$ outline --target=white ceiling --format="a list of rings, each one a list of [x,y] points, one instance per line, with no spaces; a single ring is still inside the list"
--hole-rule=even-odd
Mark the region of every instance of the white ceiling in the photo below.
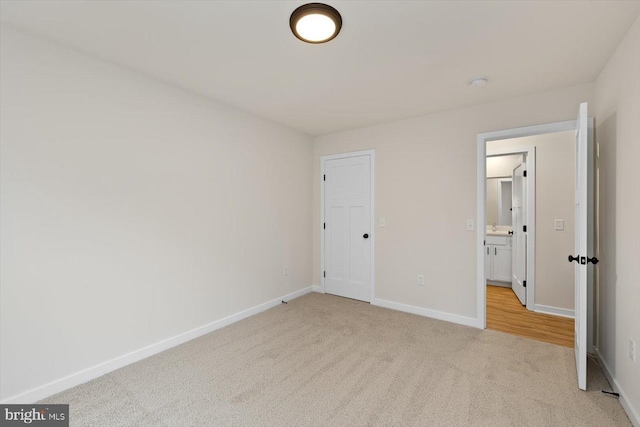
[[[288,24],[290,13],[304,1],[30,1],[1,1],[0,18],[4,23],[45,36],[144,73],[312,135],[322,134],[593,81],[640,12],[640,1],[528,1],[325,1],[340,10],[344,22],[340,36],[325,45],[304,44],[291,34]],[[469,88],[466,81],[477,75],[487,76],[490,84],[483,88]]]

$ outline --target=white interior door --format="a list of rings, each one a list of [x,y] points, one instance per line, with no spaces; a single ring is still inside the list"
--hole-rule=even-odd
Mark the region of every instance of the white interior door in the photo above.
[[[324,160],[324,207],[325,211],[323,228],[325,235],[324,274],[325,292],[332,294],[369,302],[371,301],[371,244],[372,240],[371,215],[371,155],[361,155],[361,156]]]
[[[512,257],[512,289],[522,304],[526,306],[526,292],[527,266],[527,236],[525,231],[526,205],[526,184],[524,175],[526,168],[526,163],[523,157],[523,162],[513,169],[512,194],[512,220],[513,234]]]
[[[581,103],[576,126],[576,164],[575,207],[575,258],[570,257],[569,261],[576,260],[575,269],[575,354],[579,389],[586,390],[587,350],[587,263],[589,259],[587,251],[588,247],[588,224],[587,220],[588,208],[588,126],[587,103]]]

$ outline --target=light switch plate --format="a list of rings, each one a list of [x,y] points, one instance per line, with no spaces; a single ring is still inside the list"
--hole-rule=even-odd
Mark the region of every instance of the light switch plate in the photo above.
[[[470,219],[466,221],[466,227],[467,231],[474,231],[474,220]]]
[[[560,219],[555,219],[555,230],[558,231],[563,231],[564,229],[564,220]]]
[[[386,221],[385,217],[380,217],[379,220],[379,226],[382,227],[386,227]]]

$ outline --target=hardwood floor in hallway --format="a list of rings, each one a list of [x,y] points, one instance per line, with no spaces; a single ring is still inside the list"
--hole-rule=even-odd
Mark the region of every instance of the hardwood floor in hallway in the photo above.
[[[520,302],[510,288],[487,285],[487,303],[486,322],[487,328],[518,336],[568,347],[574,347],[574,319],[538,313],[527,310]]]

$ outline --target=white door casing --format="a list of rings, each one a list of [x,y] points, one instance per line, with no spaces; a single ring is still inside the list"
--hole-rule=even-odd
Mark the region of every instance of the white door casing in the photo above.
[[[322,226],[323,240],[323,285],[325,293],[371,302],[373,297],[372,286],[373,247],[372,190],[372,154],[347,153],[342,157],[328,156],[322,160],[323,172],[323,222]]]
[[[526,162],[523,158],[523,162],[513,170],[512,194],[512,219],[513,235],[512,258],[512,289],[520,301],[522,305],[527,305],[527,300],[526,284],[527,276],[527,233],[525,232],[526,204],[526,179],[524,175],[526,168]]]

